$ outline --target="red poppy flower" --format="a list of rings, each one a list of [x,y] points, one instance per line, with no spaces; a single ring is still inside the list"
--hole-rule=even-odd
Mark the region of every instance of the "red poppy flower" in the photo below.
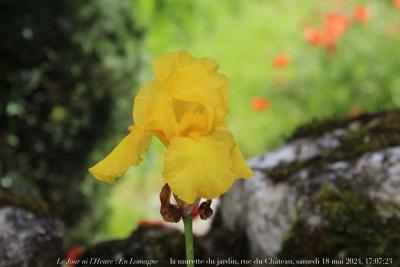
[[[276,68],[284,68],[288,66],[290,62],[290,58],[289,57],[286,53],[281,53],[283,54],[279,54],[274,58],[273,62],[273,66]]]
[[[269,108],[270,104],[270,102],[266,99],[262,97],[257,96],[257,97],[252,98],[251,102],[250,102],[252,109],[258,112],[264,111]]]
[[[330,13],[326,14],[324,22],[324,30],[328,37],[333,39],[337,39],[341,37],[343,35],[350,25],[350,20],[345,16],[339,13],[332,12],[334,13]]]
[[[320,29],[312,27],[309,27],[305,29],[303,35],[305,40],[312,45],[318,45],[322,43],[323,39],[323,35]]]
[[[324,39],[323,37],[324,44],[326,48],[328,53],[334,53],[336,49],[336,44],[338,40],[342,37],[350,25],[350,20],[345,16],[339,13],[331,12],[333,13],[330,13],[326,14],[323,27]]]
[[[84,251],[83,247],[80,245],[75,245],[68,250],[67,254],[67,258],[69,261],[70,262],[76,262],[74,261],[79,260],[82,255],[83,255]],[[73,267],[77,265],[70,263],[72,264],[68,264],[69,267]]]
[[[399,10],[400,10],[400,0],[394,0],[393,3],[394,3],[394,7]]]
[[[361,6],[356,6],[354,9],[354,19],[357,21],[365,23],[369,21],[371,18],[371,13],[370,9],[367,6],[363,5],[359,5]]]

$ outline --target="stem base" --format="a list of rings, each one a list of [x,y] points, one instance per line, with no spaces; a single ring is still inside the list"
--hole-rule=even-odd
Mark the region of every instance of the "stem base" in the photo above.
[[[184,225],[185,241],[186,257],[187,263],[187,267],[194,267],[194,257],[193,240],[192,221],[192,217],[184,217],[183,219]]]

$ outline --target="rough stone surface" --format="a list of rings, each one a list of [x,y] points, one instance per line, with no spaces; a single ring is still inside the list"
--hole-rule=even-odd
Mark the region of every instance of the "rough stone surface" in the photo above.
[[[3,203],[0,209],[0,267],[45,267],[56,266],[57,258],[62,256],[62,240],[64,229],[63,223],[58,220],[49,217],[42,214],[39,215],[25,209],[13,206],[7,206]]]
[[[183,262],[185,259],[185,254],[184,237],[182,232],[176,229],[171,228],[166,225],[148,225],[138,227],[129,238],[124,239],[101,242],[87,249],[84,254],[80,258],[77,266],[84,267],[97,266],[96,261],[104,261],[111,260],[115,265],[119,262],[130,261],[134,261],[135,266],[187,266]],[[244,237],[231,232],[222,230],[218,228],[214,233],[212,229],[207,236],[194,238],[194,253],[198,259],[204,259],[205,262],[208,258],[215,259],[226,259],[230,258],[239,260],[243,255],[247,255],[246,247],[248,242]],[[196,264],[196,266],[210,266],[210,264]],[[127,263],[125,266],[132,266]]]
[[[184,243],[184,238],[181,232],[171,228],[167,228],[163,226],[150,226],[140,227],[129,237],[125,239],[108,241],[102,242],[86,250],[84,255],[79,259],[81,260],[77,266],[96,266],[98,265],[94,259],[99,259],[96,261],[105,261],[110,260],[114,263],[126,260],[131,261],[131,259],[136,261],[134,266],[146,266],[147,263],[150,266],[164,266],[169,264],[169,259],[172,254],[175,259],[184,259],[185,252]],[[123,266],[130,266],[128,263]]]
[[[322,132],[316,133],[315,129],[308,131],[305,136],[296,137],[276,151],[248,160],[256,175],[251,179],[237,181],[231,190],[222,198],[220,210],[222,217],[222,227],[226,227],[232,231],[245,233],[250,243],[250,257],[285,256],[281,251],[282,247],[288,239],[295,224],[302,220],[306,221],[306,230],[321,228],[323,223],[331,223],[324,221],[316,197],[326,184],[330,190],[337,191],[339,196],[344,189],[365,196],[372,204],[380,215],[379,220],[384,221],[390,218],[397,218],[400,214],[400,117],[398,111],[368,114],[356,119],[340,122],[340,128],[322,130],[314,127]],[[352,242],[350,234],[347,241]]]

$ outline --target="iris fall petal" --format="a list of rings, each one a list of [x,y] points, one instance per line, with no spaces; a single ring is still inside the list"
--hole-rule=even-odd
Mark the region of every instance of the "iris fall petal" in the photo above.
[[[232,135],[226,130],[219,130],[208,136],[203,136],[198,138],[178,137],[172,139],[165,155],[163,175],[166,183],[168,183],[172,190],[179,198],[188,203],[192,203],[199,197],[210,199],[215,198],[227,191],[237,177],[232,171],[232,148],[235,146]]]
[[[133,129],[114,149],[114,150],[101,161],[91,168],[89,170],[90,173],[100,180],[107,183],[113,183],[115,180],[115,178],[123,174],[128,170],[131,165],[138,165],[141,159],[141,155],[143,155],[147,150],[150,144],[151,139],[151,135],[144,131]]]

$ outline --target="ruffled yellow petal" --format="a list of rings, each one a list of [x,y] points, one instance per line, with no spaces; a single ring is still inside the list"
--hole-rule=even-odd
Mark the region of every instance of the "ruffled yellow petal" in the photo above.
[[[178,51],[180,52],[169,53],[158,58],[153,65],[153,69],[157,80],[165,84],[165,89],[168,95],[179,100],[198,103],[204,106],[207,113],[207,121],[208,132],[211,132],[217,123],[222,120],[228,111],[228,87],[229,81],[228,77],[217,72],[218,66],[211,58],[195,58],[185,51]]]
[[[179,198],[188,203],[193,203],[199,197],[210,199],[215,198],[227,191],[231,186],[235,178],[236,178],[232,171],[232,165],[231,154],[234,143],[232,135],[227,131],[217,131],[211,135],[197,138],[178,137],[171,139],[165,155],[163,175],[165,182],[169,184],[172,190]]]
[[[217,73],[216,71],[210,71],[210,68],[199,60],[198,59],[195,63],[179,68],[171,75],[167,89],[169,94],[174,98],[185,101],[198,103],[205,106],[209,115],[209,119],[212,123],[221,121],[228,112],[228,93],[229,79],[225,75]]]
[[[235,177],[236,178],[249,178],[253,176],[254,175],[252,171],[248,165],[240,150],[239,146],[237,144],[233,135],[229,130],[229,129],[223,127],[219,127],[216,132],[215,131],[214,138],[215,138],[221,142],[228,141],[232,144],[231,149],[231,170]]]
[[[113,183],[116,177],[120,176],[126,172],[131,165],[137,165],[140,163],[141,157],[147,150],[150,144],[151,140],[151,135],[145,131],[134,129],[114,148],[114,150],[101,161],[91,168],[89,170],[90,173],[100,180],[107,183]]]
[[[173,108],[178,126],[179,132],[179,136],[193,137],[194,136],[206,135],[208,132],[208,125],[207,114],[206,110],[204,106],[194,102],[190,102],[174,99],[172,103]]]
[[[190,64],[195,60],[188,52],[184,51],[177,51],[179,52],[175,52],[167,53],[157,58],[153,64],[153,71],[155,75],[156,78],[161,80],[164,79],[168,78],[169,75],[179,67],[185,66]]]
[[[219,67],[218,64],[216,64],[211,58],[203,57],[205,58],[200,58],[200,62],[210,71],[212,72],[217,71]]]
[[[177,125],[171,103],[172,100],[170,96],[165,93],[164,86],[161,82],[155,80],[150,82],[141,89],[135,99],[133,110],[133,116],[135,124],[144,129],[158,132],[163,135],[167,139],[176,134],[177,130]]]

